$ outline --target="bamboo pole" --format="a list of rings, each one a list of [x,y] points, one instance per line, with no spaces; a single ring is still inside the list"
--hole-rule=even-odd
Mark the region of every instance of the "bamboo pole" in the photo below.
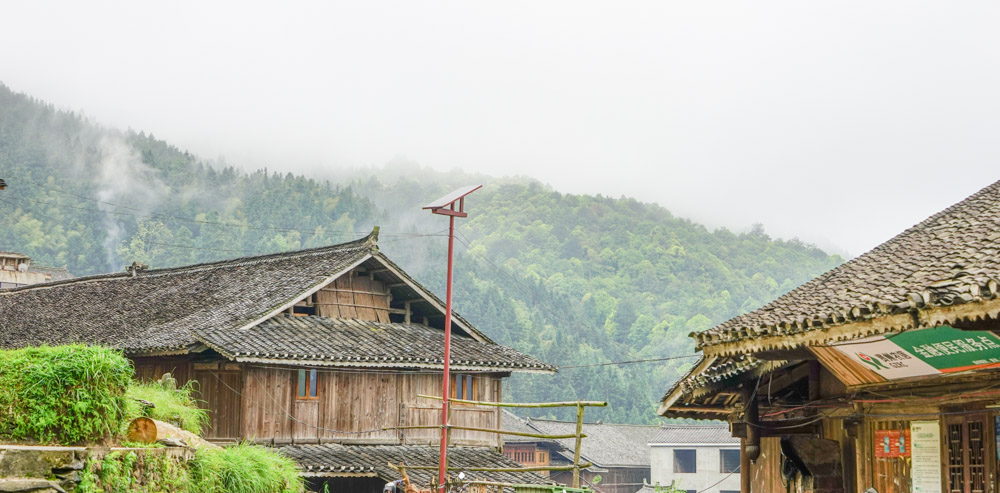
[[[604,401],[585,401],[563,402],[541,403],[506,403],[452,399],[447,399],[452,403],[457,403],[477,405],[503,407],[526,408],[572,407],[577,407],[581,406],[588,407],[605,407],[609,404]],[[438,400],[442,400],[442,397],[428,395],[418,394],[418,397]]]
[[[469,467],[448,467],[447,470],[452,471],[491,472],[523,472],[546,471],[565,471],[573,469],[575,466],[531,466],[533,467],[510,468]],[[399,470],[403,469],[412,470],[438,470],[438,466],[419,466],[397,465],[392,468]],[[582,468],[590,467],[594,465],[588,462],[580,465]]]
[[[561,439],[576,438],[577,434],[553,435],[549,435],[508,431],[484,428],[468,427],[449,425],[449,429],[454,429],[471,431],[475,431],[506,435],[512,435],[537,438],[554,439]],[[381,429],[385,431],[400,429],[438,429],[442,427],[441,425],[421,425],[417,426],[386,427]],[[581,437],[588,437],[584,433]]]
[[[582,428],[584,411],[584,407],[581,403],[577,405],[577,416],[575,440],[573,472],[573,488],[580,488],[580,460],[582,441]]]

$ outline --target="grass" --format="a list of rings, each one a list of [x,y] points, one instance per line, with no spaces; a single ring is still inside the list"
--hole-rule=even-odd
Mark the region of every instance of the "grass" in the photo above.
[[[168,388],[157,382],[140,383],[135,381],[128,389],[127,395],[131,400],[129,404],[128,413],[130,419],[142,416],[170,423],[187,431],[200,435],[203,428],[209,421],[209,411],[199,408],[193,394],[194,390],[189,384],[176,389]],[[154,404],[153,408],[146,408],[134,399],[146,400]]]
[[[85,345],[49,346],[0,351],[0,439],[68,444],[103,442],[113,438],[121,429],[126,417],[126,392],[134,372],[132,365],[120,351]]]
[[[298,469],[294,461],[269,448],[247,444],[239,444],[221,449],[199,449],[191,466],[192,489],[201,493],[300,493],[304,491],[304,481],[298,474]]]

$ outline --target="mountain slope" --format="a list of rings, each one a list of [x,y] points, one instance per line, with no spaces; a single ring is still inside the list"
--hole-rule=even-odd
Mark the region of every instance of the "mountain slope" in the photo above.
[[[655,400],[691,360],[687,358],[625,365],[590,366],[618,361],[690,356],[691,345],[686,335],[761,305],[842,261],[802,242],[773,240],[758,227],[746,234],[709,230],[655,205],[624,198],[561,194],[528,178],[500,179],[456,173],[436,173],[405,162],[357,172],[352,180],[335,182],[261,170],[250,173],[229,166],[205,162],[145,133],[108,129],[0,86],[0,174],[11,186],[0,194],[0,249],[26,252],[39,263],[67,267],[76,275],[118,270],[136,260],[160,267],[341,242],[366,234],[374,224],[382,225],[381,249],[437,292],[443,294],[447,221],[419,209],[422,205],[460,185],[483,181],[487,185],[468,198],[469,218],[458,221],[455,307],[494,339],[564,368],[557,376],[514,376],[505,395],[510,400],[608,399],[612,407],[588,413],[588,418],[637,423],[653,421]]]

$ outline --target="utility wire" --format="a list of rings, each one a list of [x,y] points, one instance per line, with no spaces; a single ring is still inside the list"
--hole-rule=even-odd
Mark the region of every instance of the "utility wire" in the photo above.
[[[588,364],[576,365],[560,366],[559,369],[592,367],[617,365],[632,364],[665,361],[697,357],[701,356],[696,354],[692,354],[690,355],[685,355],[668,357],[634,360],[613,362],[609,362]]]

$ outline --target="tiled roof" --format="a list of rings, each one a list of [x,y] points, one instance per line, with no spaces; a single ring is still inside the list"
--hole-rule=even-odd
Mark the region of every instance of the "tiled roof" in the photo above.
[[[649,444],[709,444],[730,445],[739,443],[739,438],[733,438],[727,425],[663,425],[657,434],[649,440]]]
[[[297,445],[281,447],[279,451],[295,460],[301,467],[304,475],[328,475],[332,473],[372,473],[386,482],[401,479],[401,475],[387,464],[404,464],[410,466],[438,466],[439,447],[420,445],[354,445],[324,444],[319,445]],[[515,468],[522,466],[490,448],[474,447],[450,447],[447,454],[449,467],[461,467]],[[467,480],[479,480],[523,484],[554,484],[550,480],[532,472],[491,472],[465,471]],[[412,482],[421,487],[429,485],[431,475],[436,475],[437,470],[407,470]]]
[[[211,347],[228,357],[240,361],[307,361],[311,364],[408,367],[413,368],[443,368],[442,348],[444,343],[444,331],[417,324],[383,323],[353,319],[338,319],[314,316],[302,316],[279,315],[250,328],[194,330],[198,337]],[[517,371],[522,370],[554,371],[555,368],[507,347],[479,342],[470,337],[455,333],[451,340],[452,369]]]
[[[352,242],[333,246],[168,269],[147,270],[137,274],[121,273],[84,277],[0,291],[0,347],[6,348],[77,342],[108,345],[132,353],[184,350],[197,343],[192,329],[235,329],[257,322],[291,302],[310,289],[318,286],[371,255],[374,243],[370,237]]]
[[[587,437],[583,439],[581,446],[581,457],[599,467],[650,467],[649,440],[659,432],[660,426],[651,426],[597,423],[584,423],[583,432]],[[576,422],[532,419],[528,423],[540,432],[551,435],[576,433]],[[575,444],[575,438],[556,440],[563,449],[564,456],[568,452],[568,456],[571,460]]]
[[[997,182],[907,230],[870,251],[812,280],[757,310],[730,320],[704,332],[692,334],[699,349],[746,340],[786,337],[891,315],[908,314],[921,309],[947,307],[994,299],[1000,294],[1000,182]]]
[[[530,426],[529,422],[525,419],[518,416],[505,409],[501,409],[501,429],[505,431],[510,431],[522,433],[526,433],[541,434],[538,430]],[[505,443],[535,442],[552,441],[546,439],[513,435],[502,435],[502,438]]]

